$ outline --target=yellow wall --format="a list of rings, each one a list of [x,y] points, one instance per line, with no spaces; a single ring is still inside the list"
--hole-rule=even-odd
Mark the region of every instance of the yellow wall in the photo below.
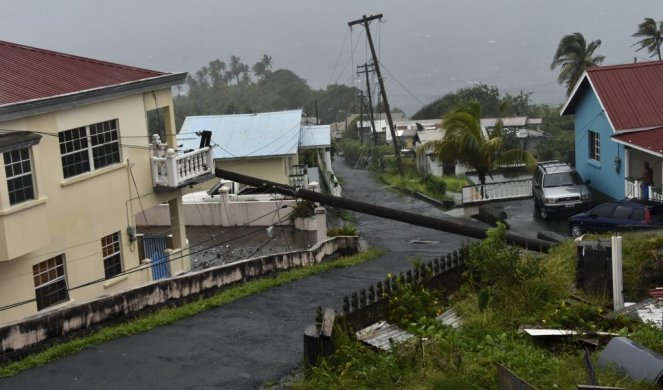
[[[226,170],[245,175],[280,183],[289,184],[289,172],[290,166],[297,163],[297,156],[291,157],[279,157],[248,159],[241,159],[233,160],[229,159],[219,160],[215,162],[217,168]]]
[[[35,203],[45,204],[45,228],[39,225],[48,237],[39,241],[38,249],[12,260],[0,262],[0,307],[17,302],[35,298],[32,266],[61,253],[65,253],[67,286],[71,288],[105,277],[101,252],[101,238],[115,232],[121,231],[122,254],[124,271],[139,266],[137,246],[128,239],[127,225],[135,225],[133,217],[141,208],[148,209],[166,201],[177,199],[181,191],[159,195],[153,194],[153,188],[146,118],[146,111],[154,109],[156,100],[159,107],[168,107],[166,122],[167,131],[174,136],[174,122],[170,89],[155,91],[156,97],[150,92],[12,121],[0,123],[0,128],[45,133],[37,147],[33,148],[33,174],[38,188]],[[63,176],[57,132],[104,121],[117,118],[121,143],[121,163],[66,179]],[[149,269],[70,291],[70,300],[79,302],[146,283],[151,277]],[[13,309],[0,311],[0,323],[10,322],[37,312],[36,302],[32,302]],[[9,221],[10,216],[20,216],[23,211],[11,212],[6,195],[6,181],[2,172],[0,190],[0,220]],[[39,230],[34,220],[27,218],[28,226],[12,221],[4,226],[23,231]],[[172,273],[188,269],[187,261],[171,262]],[[27,233],[23,239],[30,240],[34,235]]]

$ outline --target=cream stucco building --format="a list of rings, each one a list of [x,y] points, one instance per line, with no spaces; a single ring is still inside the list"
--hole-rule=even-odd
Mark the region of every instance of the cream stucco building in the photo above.
[[[176,151],[171,87],[184,81],[186,73],[164,73],[94,60],[0,41],[0,139],[0,213],[0,325],[145,284],[157,278],[190,270],[185,230],[181,209],[181,187],[203,178],[209,179],[212,167],[208,147],[183,155]],[[160,273],[149,263],[150,255],[136,237],[134,216],[139,212],[167,202],[170,206],[171,226],[154,232],[169,236],[169,246],[160,257]],[[166,142],[153,141],[149,130],[161,133]]]

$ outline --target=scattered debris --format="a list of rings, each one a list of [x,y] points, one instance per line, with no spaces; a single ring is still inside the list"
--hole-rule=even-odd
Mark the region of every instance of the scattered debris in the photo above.
[[[443,324],[451,327],[457,329],[462,323],[461,317],[456,313],[454,309],[449,309],[437,317],[436,319]]]
[[[439,241],[429,240],[428,240],[413,239],[407,242],[409,244],[439,244]]]
[[[598,364],[602,367],[614,367],[624,372],[632,379],[637,381],[641,380],[653,383],[663,384],[663,356],[641,345],[626,337],[614,337],[608,344],[599,357]]]
[[[390,350],[394,344],[401,343],[415,336],[410,333],[401,329],[395,325],[390,324],[385,321],[380,321],[356,332],[357,339],[376,348],[386,351]]]
[[[496,364],[497,372],[497,377],[499,389],[504,390],[535,390],[538,389],[523,379],[507,368],[502,365],[500,363]]]
[[[614,315],[626,315],[630,317],[635,317],[646,323],[649,322],[655,324],[658,328],[663,329],[663,303],[660,299],[649,298],[637,303],[631,304],[626,304],[625,308],[614,313]]]
[[[618,335],[617,333],[605,332],[582,332],[574,330],[564,329],[553,329],[531,328],[525,328],[521,327],[518,331],[526,333],[530,336],[536,338],[550,340],[550,339],[570,337],[578,337],[580,341],[595,347],[606,343],[609,339]]]

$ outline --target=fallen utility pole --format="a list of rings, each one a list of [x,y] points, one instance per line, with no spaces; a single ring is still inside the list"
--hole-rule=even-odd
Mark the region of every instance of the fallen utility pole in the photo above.
[[[486,237],[487,228],[475,225],[461,218],[451,217],[443,219],[430,217],[400,210],[385,207],[374,204],[362,202],[303,189],[248,176],[217,168],[214,173],[217,177],[241,183],[268,191],[296,197],[341,209],[351,210],[379,217],[465,236],[482,239]],[[549,241],[525,237],[507,230],[505,237],[506,241],[511,244],[520,246],[526,249],[544,252],[548,251],[555,244]]]
[[[404,175],[401,161],[399,140],[397,139],[389,105],[384,84],[379,65],[379,62],[375,50],[369,26],[370,21],[376,20],[381,20],[383,15],[379,14],[368,17],[364,14],[362,19],[355,20],[348,23],[349,28],[357,24],[362,24],[365,28],[369,45],[373,59],[373,63],[378,80],[384,105],[385,113],[387,117],[389,127],[393,142],[399,173],[401,177]]]

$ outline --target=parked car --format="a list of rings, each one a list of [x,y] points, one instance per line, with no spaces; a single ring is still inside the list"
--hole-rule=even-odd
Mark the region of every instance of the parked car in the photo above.
[[[586,185],[590,181],[583,181],[579,174],[570,164],[560,161],[546,161],[538,164],[533,179],[532,189],[534,200],[534,205],[540,216],[544,219],[550,218],[552,214],[564,213],[569,214],[588,209],[592,206],[592,197],[590,192]]]
[[[663,228],[663,203],[646,200],[626,199],[618,201],[608,202],[595,207],[585,212],[577,214],[569,218],[569,232],[574,238],[586,233],[598,233],[611,231],[659,228]]]

